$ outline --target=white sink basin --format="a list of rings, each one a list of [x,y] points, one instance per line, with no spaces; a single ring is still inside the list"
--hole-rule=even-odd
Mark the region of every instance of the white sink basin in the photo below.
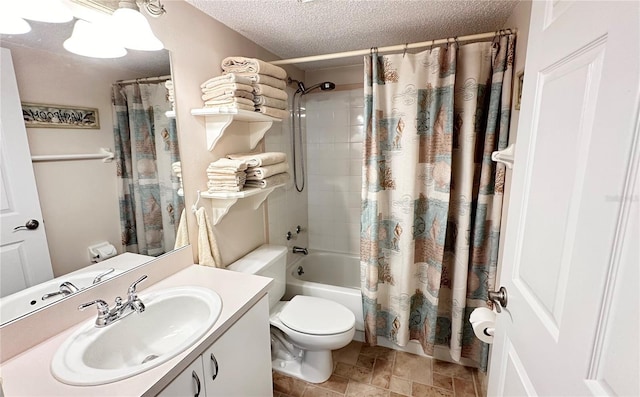
[[[199,340],[212,326],[217,319],[222,308],[222,303],[218,294],[208,289],[197,287],[176,287],[139,295],[147,310],[141,313],[134,313],[103,328],[94,327],[95,317],[74,332],[59,348],[53,358],[51,365],[52,374],[61,382],[72,385],[99,385],[124,379],[158,366],[179,354]]]

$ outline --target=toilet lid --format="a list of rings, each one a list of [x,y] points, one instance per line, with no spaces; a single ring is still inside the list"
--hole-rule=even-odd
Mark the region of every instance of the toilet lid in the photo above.
[[[290,300],[279,315],[280,321],[289,328],[302,333],[320,335],[327,335],[345,332],[351,329],[355,323],[355,317],[352,311],[334,301],[321,298],[299,295],[297,295]]]

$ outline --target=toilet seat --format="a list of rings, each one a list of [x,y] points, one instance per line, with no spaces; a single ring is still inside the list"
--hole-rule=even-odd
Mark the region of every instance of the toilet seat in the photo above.
[[[297,295],[284,305],[278,316],[281,322],[287,327],[295,331],[312,335],[331,335],[346,332],[352,329],[355,324],[355,317],[352,311],[342,305],[330,300],[309,296]]]

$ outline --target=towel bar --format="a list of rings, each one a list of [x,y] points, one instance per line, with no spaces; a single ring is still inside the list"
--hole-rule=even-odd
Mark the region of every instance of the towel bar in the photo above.
[[[100,148],[100,153],[94,154],[79,154],[57,155],[37,155],[31,157],[32,162],[62,161],[86,160],[99,159],[106,163],[107,162],[111,162],[114,158],[114,153],[110,149],[106,148]]]

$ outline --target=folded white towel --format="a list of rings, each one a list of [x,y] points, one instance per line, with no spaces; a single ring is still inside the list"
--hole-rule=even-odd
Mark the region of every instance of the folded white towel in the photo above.
[[[230,183],[226,184],[220,183],[216,183],[208,182],[207,184],[208,190],[222,190],[235,191],[239,191],[238,187],[239,188],[241,189],[244,185],[244,183],[240,184],[241,183]]]
[[[174,250],[184,246],[189,245],[188,229],[187,224],[186,215],[186,211],[187,210],[183,209],[179,221],[178,227],[176,233],[176,238],[174,246]]]
[[[286,161],[286,154],[281,152],[266,152],[262,153],[244,153],[230,154],[225,157],[231,159],[242,160],[246,162],[249,167],[254,167],[265,166],[280,163]]]
[[[221,64],[222,69],[227,72],[240,73],[257,73],[270,76],[284,80],[288,76],[285,70],[279,67],[255,58],[251,58],[235,56],[233,57],[228,57],[223,60]]]
[[[230,73],[228,74],[224,74],[220,76],[213,77],[201,84],[201,89],[209,88],[217,86],[221,84],[232,83],[239,83],[249,85],[253,84],[253,80],[247,76],[240,75],[235,73]]]
[[[245,183],[245,187],[249,188],[253,187],[264,188],[270,187],[278,185],[285,184],[290,180],[290,176],[287,172],[278,174],[272,176],[261,180],[249,180]]]
[[[266,166],[249,168],[246,170],[247,176],[247,181],[252,180],[260,180],[281,173],[285,172],[289,170],[289,166],[287,162],[283,162],[275,164]]]
[[[243,76],[248,78],[253,82],[251,83],[256,83],[268,85],[276,88],[284,90],[286,87],[286,81],[281,79],[270,76],[264,74],[252,73],[235,73],[236,76]],[[227,73],[226,71],[222,73]]]
[[[205,102],[206,105],[224,105],[241,104],[250,107],[255,106],[252,100],[240,97],[228,97],[221,99],[210,99]]]
[[[247,169],[247,165],[245,161],[236,159],[221,158],[211,163],[206,170],[209,171],[216,172],[216,169],[220,168],[223,169],[235,169],[237,173],[237,171],[243,171]]]
[[[226,192],[239,192],[243,190],[244,186],[222,186],[218,187],[209,187],[208,190],[209,193]]]
[[[237,112],[237,110],[255,111],[255,108],[251,106],[240,104],[233,104],[223,105],[209,104],[208,102],[204,102],[204,108],[217,108],[222,113],[232,113]]]
[[[254,98],[253,91],[235,90],[216,90],[218,91],[213,91],[206,94],[202,96],[203,100],[217,100],[237,97],[242,98],[253,100]]]
[[[289,111],[281,109],[278,109],[262,105],[261,106],[257,106],[256,105],[255,110],[266,115],[280,119],[285,119],[289,117],[290,115]]]
[[[228,89],[237,90],[252,91],[252,84],[233,83],[229,83],[221,82],[220,84],[216,84],[208,88],[202,88],[202,92],[206,94],[210,92],[221,90],[230,90]]]
[[[283,90],[272,87],[268,85],[260,84],[253,84],[253,91],[255,95],[261,95],[270,97],[275,99],[279,99],[285,101],[288,99],[287,93]]]
[[[209,179],[216,180],[227,180],[242,179],[246,179],[246,175],[245,171],[236,171],[232,173],[230,172],[216,172],[221,168],[210,168],[214,171],[210,171],[209,166],[207,169],[207,175]]]
[[[209,219],[204,208],[201,207],[196,210],[196,218],[198,226],[198,263],[201,265],[215,267],[223,267],[221,258],[216,239],[213,233]]]
[[[207,174],[212,173],[216,174],[220,174],[237,175],[238,171],[236,167],[208,167],[207,170]],[[240,172],[244,172],[245,171],[240,171]]]
[[[241,178],[233,176],[234,175],[229,175],[229,178],[224,178],[220,176],[213,177],[209,177],[209,179],[207,182],[207,186],[226,185],[238,185],[242,186],[247,181],[247,177],[245,176]]]
[[[253,100],[254,105],[262,105],[278,109],[282,109],[284,110],[288,108],[287,102],[283,100],[277,99],[262,95],[256,95]]]

